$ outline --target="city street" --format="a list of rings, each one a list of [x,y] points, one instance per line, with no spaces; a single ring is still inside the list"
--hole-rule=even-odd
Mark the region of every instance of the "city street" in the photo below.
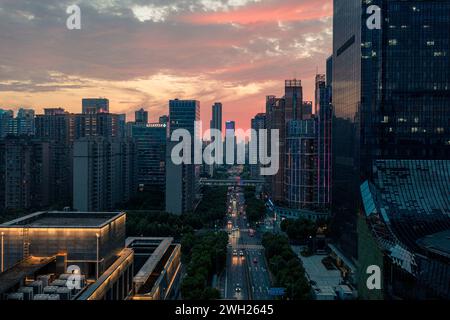
[[[245,212],[245,200],[244,195],[239,188],[232,188],[228,195],[229,206],[228,210],[228,219],[225,228],[229,234],[230,244],[228,248],[227,262],[225,278],[224,299],[252,300],[264,300],[269,299],[268,290],[270,287],[270,278],[267,270],[267,266],[261,241],[260,235],[256,233],[248,227]]]

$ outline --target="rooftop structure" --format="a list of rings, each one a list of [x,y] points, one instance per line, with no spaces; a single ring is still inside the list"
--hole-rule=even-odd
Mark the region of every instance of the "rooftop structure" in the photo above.
[[[160,300],[176,298],[179,291],[181,260],[180,245],[173,242],[173,238],[129,238],[125,240],[125,224],[126,214],[122,212],[38,212],[0,225],[2,269],[0,273],[0,300],[123,300],[127,299],[146,300]],[[78,279],[79,286],[74,287],[74,282]]]
[[[3,271],[30,257],[50,257],[60,254],[66,254],[66,263],[76,262],[84,273],[88,275],[94,275],[96,268],[100,274],[108,267],[123,248],[125,240],[125,213],[121,212],[100,213],[43,211],[31,214],[15,220],[0,225],[0,232],[2,236],[3,246],[2,254]]]

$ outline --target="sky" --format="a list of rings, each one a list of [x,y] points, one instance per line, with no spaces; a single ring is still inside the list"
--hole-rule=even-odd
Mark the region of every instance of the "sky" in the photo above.
[[[61,107],[72,112],[81,112],[81,98],[86,97],[107,97],[110,101],[110,111],[117,113],[126,113],[129,121],[134,120],[134,111],[142,107],[148,111],[151,121],[157,121],[160,115],[168,114],[168,101],[175,98],[200,100],[201,105],[201,118],[209,128],[212,103],[219,101],[224,104],[223,121],[235,120],[238,128],[249,129],[251,117],[265,109],[265,96],[270,95],[283,96],[284,79],[298,78],[302,80],[305,100],[314,100],[314,75],[325,71],[325,62],[332,49],[332,0],[78,0],[0,0],[0,108],[16,110],[20,107],[32,108],[41,114],[44,108]],[[75,3],[81,8],[81,30],[70,30],[66,28],[67,7]]]

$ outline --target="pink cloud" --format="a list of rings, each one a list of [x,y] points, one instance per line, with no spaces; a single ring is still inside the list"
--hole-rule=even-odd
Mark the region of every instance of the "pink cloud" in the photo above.
[[[225,12],[203,13],[196,13],[183,17],[182,20],[195,24],[221,24],[234,23],[242,25],[276,22],[284,22],[303,21],[319,19],[332,16],[332,6],[330,6],[330,1],[326,0],[304,1],[299,2],[298,0],[294,1],[290,0],[283,4],[272,2],[269,4],[260,3]]]

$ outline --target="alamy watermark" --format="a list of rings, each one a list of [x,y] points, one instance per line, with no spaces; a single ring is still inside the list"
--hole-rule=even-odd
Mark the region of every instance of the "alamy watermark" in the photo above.
[[[376,5],[372,5],[368,7],[367,8],[366,12],[369,16],[366,21],[366,25],[368,29],[373,30],[379,30],[381,29],[382,21],[381,8]]]
[[[221,131],[216,129],[208,129],[202,136],[202,121],[195,121],[194,137],[187,129],[177,129],[172,132],[170,140],[173,142],[179,142],[171,149],[171,160],[175,165],[188,164],[226,165],[246,164],[246,143],[236,143],[236,137],[245,137],[249,138],[248,147],[249,151],[248,164],[253,165],[260,165],[260,174],[263,176],[276,175],[279,169],[279,129],[274,129],[270,130],[264,129],[257,130],[251,129],[245,131],[241,129],[226,132],[225,137],[225,143],[223,143]],[[208,139],[211,136],[211,142],[203,149],[203,141]]]
[[[67,7],[66,12],[69,16],[66,21],[66,25],[67,29],[72,30],[81,30],[81,10],[79,6],[74,4]]]
[[[67,274],[71,274],[70,275],[67,280],[66,283],[67,288],[71,290],[80,290],[81,288],[81,270],[79,266],[75,265],[69,265],[67,269]]]

